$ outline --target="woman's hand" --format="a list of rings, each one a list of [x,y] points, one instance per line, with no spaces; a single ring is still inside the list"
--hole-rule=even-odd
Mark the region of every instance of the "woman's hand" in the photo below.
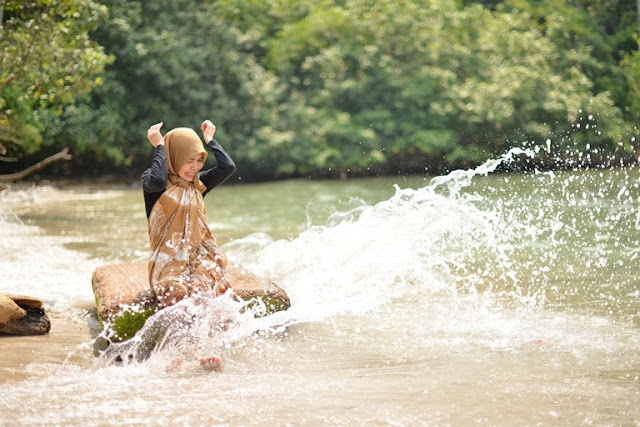
[[[202,130],[205,143],[208,143],[212,140],[215,133],[216,129],[215,125],[210,121],[209,120],[205,120],[201,125],[201,130]]]
[[[148,139],[155,148],[159,145],[164,145],[164,139],[160,131],[161,126],[162,128],[163,122],[161,122],[151,126],[148,130],[147,135]]]
[[[230,288],[227,282],[223,279],[222,281],[217,281],[214,286],[214,295],[217,297],[222,295],[226,293]]]

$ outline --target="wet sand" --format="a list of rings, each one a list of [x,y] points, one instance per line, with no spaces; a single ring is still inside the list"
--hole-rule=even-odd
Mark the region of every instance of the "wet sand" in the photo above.
[[[65,361],[82,366],[89,365],[92,358],[92,340],[95,333],[95,319],[89,318],[84,322],[80,319],[76,320],[50,316],[51,326],[50,333],[43,335],[22,337],[0,336],[0,384],[27,380],[51,375],[51,365],[63,365]],[[47,369],[39,369],[38,365],[48,365]]]

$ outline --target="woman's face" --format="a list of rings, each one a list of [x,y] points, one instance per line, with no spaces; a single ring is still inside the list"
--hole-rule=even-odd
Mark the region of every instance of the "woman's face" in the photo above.
[[[204,162],[204,154],[200,152],[200,154],[190,159],[185,163],[181,167],[178,173],[180,177],[187,181],[192,182],[198,172],[202,169]]]

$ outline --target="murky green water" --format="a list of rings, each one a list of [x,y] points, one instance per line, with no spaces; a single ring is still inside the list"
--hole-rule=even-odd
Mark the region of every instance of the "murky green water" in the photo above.
[[[367,203],[376,203],[392,196],[395,191],[393,185],[418,188],[428,183],[428,178],[403,177],[398,179],[388,178],[353,180],[347,182],[298,180],[259,184],[228,185],[218,188],[205,198],[209,223],[220,244],[255,233],[266,233],[274,239],[293,239],[311,225],[322,225],[332,213]],[[147,250],[148,240],[142,191],[136,184],[134,188],[94,186],[74,187],[59,200],[57,191],[50,195],[41,194],[26,203],[12,203],[11,208],[26,224],[35,224],[47,234],[65,237],[64,247],[84,252],[92,257],[103,257],[124,260],[134,257]]]
[[[225,359],[225,370],[218,374],[203,374],[195,364],[180,373],[166,374],[164,368],[172,355],[159,353],[146,362],[122,367],[106,366],[71,339],[59,361],[33,359],[4,368],[6,380],[0,380],[0,424],[135,424],[320,425],[469,425],[640,425],[640,176],[637,168],[546,173],[451,176],[431,184],[431,177],[363,179],[343,182],[299,180],[267,184],[225,185],[206,197],[209,224],[228,255],[279,284],[291,296],[292,308],[278,317],[250,320],[240,317],[222,338],[199,337],[205,348]],[[142,195],[140,188],[82,188],[55,190],[38,188],[13,191],[0,196],[0,215],[3,232],[0,290],[42,296],[55,318],[66,324],[87,324],[85,307],[92,305],[90,274],[98,264],[146,258],[148,245]],[[17,347],[26,352],[27,340]]]

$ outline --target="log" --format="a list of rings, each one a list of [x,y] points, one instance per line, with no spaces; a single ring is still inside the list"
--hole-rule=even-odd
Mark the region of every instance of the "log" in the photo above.
[[[107,335],[111,341],[124,341],[134,336],[136,332],[142,328],[147,318],[157,311],[155,295],[148,284],[148,262],[142,261],[106,265],[96,268],[92,277],[92,284],[96,303],[98,319],[103,329],[108,328]],[[286,293],[274,283],[247,270],[237,263],[229,262],[225,270],[225,276],[235,295],[246,301],[261,302],[266,308],[266,314],[288,309],[290,305],[290,301]]]

